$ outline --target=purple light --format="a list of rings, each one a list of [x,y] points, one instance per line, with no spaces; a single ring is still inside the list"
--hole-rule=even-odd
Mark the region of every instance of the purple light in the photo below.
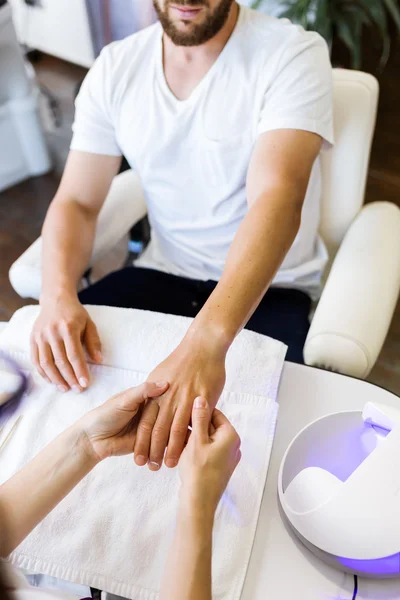
[[[380,559],[368,560],[362,560],[339,558],[340,563],[346,568],[353,572],[362,573],[379,576],[388,576],[398,574],[400,573],[400,554],[396,554],[391,556]]]
[[[392,431],[375,424],[371,424],[370,427],[377,433],[379,437],[384,438],[386,438],[391,432]]]
[[[350,476],[380,444],[389,435],[390,431],[375,425],[366,424],[362,422],[355,423],[350,421],[342,425],[340,430],[333,431],[330,435],[323,436],[318,440],[318,444],[314,444],[309,451],[306,460],[306,467],[313,466],[323,468],[345,482]]]
[[[344,482],[348,479],[353,472],[360,466],[376,447],[377,443],[377,435],[371,427],[365,428],[364,423],[357,426],[349,427],[346,431],[334,432],[331,436],[319,440],[319,443],[314,445],[309,451],[306,464],[307,467],[313,466],[322,468],[330,472]]]

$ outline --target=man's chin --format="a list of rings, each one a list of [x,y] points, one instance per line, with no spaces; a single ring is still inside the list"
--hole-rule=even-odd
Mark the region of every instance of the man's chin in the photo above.
[[[172,25],[177,31],[182,32],[192,32],[196,28],[202,26],[204,22],[204,18],[200,18],[193,20],[176,19],[170,21]]]

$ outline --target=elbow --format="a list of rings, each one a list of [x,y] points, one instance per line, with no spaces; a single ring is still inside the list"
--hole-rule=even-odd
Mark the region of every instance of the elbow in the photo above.
[[[67,197],[67,198],[56,195],[50,205],[42,229],[42,234],[46,233],[46,229],[56,227],[61,223],[71,223],[94,226],[96,225],[99,212],[84,205],[73,197]]]

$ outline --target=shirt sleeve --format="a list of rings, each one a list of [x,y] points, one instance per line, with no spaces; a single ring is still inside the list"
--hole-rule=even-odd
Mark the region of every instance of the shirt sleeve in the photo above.
[[[286,48],[278,63],[275,75],[265,94],[258,126],[258,134],[269,131],[281,129],[295,129],[309,131],[320,135],[324,140],[324,148],[330,148],[334,142],[333,114],[332,69],[327,44],[319,34],[301,31],[296,41],[292,41]]]
[[[116,156],[123,155],[117,141],[113,113],[112,101],[113,89],[111,58],[107,46],[97,59],[84,80],[75,103],[76,108],[72,140],[70,149],[97,154]]]

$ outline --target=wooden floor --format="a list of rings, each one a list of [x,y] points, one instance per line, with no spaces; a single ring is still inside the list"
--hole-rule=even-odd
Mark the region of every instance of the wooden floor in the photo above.
[[[46,210],[56,190],[68,150],[73,116],[73,98],[75,85],[85,76],[85,70],[50,57],[46,57],[36,65],[39,80],[51,90],[60,102],[63,116],[62,128],[56,130],[52,127],[47,127],[47,136],[53,157],[55,168],[53,173],[42,177],[24,182],[0,194],[0,321],[9,319],[14,312],[25,303],[12,290],[8,280],[8,270],[15,259],[38,237]],[[383,74],[379,77],[381,86],[381,97],[376,136],[373,149],[366,198],[367,202],[386,200],[400,204],[400,42],[393,49],[390,62]],[[400,304],[396,312],[389,334],[379,360],[371,375],[370,380],[400,395]],[[376,61],[372,56],[365,69],[374,72]]]

